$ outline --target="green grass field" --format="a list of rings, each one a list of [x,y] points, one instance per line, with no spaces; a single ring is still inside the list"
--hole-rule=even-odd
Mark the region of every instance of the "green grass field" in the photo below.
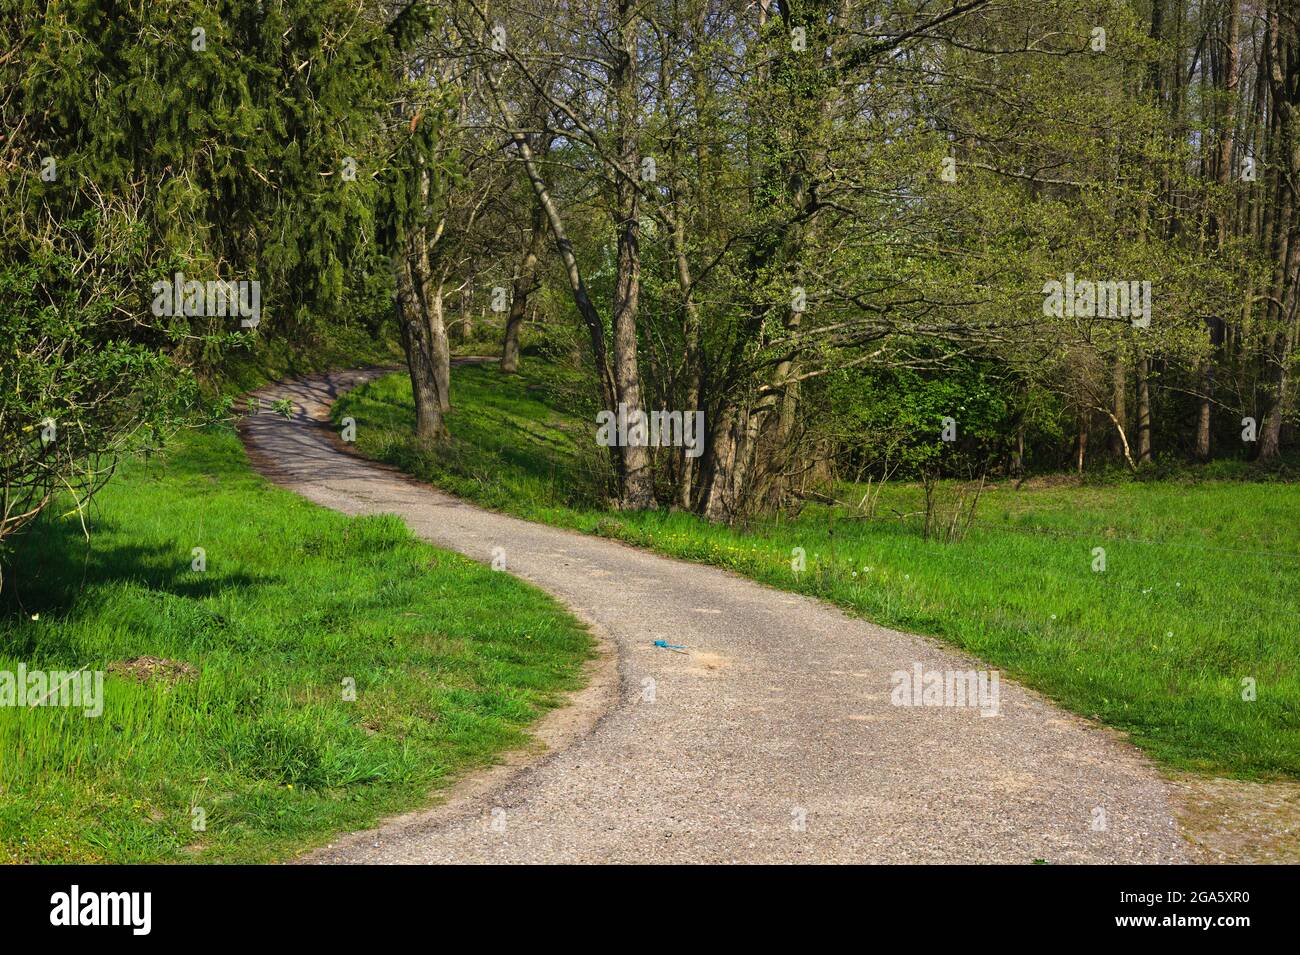
[[[342,398],[334,414],[356,418],[358,450],[490,507],[640,545],[677,557],[722,566],[778,587],[821,597],[882,624],[943,637],[1082,714],[1123,730],[1150,755],[1171,768],[1251,778],[1300,777],[1300,486],[1220,480],[1129,481],[1082,487],[1069,481],[1017,490],[1007,483],[985,491],[974,527],[957,544],[923,540],[919,527],[922,491],[915,485],[888,485],[870,521],[851,507],[808,506],[796,519],[767,518],[740,528],[713,526],[681,512],[612,513],[602,509],[593,475],[594,427],[565,410],[576,406],[562,371],[525,359],[523,376],[505,379],[490,364],[453,370],[452,449],[437,453],[422,452],[412,444],[409,382],[404,374],[382,378]],[[857,503],[865,489],[841,486],[836,498]],[[806,550],[806,571],[792,571],[792,550]],[[1105,549],[1105,571],[1094,572],[1094,547]],[[1254,681],[1256,700],[1244,700],[1245,681]]]
[[[106,668],[104,714],[94,719],[70,709],[0,707],[0,862],[249,862],[282,858],[337,832],[367,827],[383,815],[426,804],[430,790],[507,749],[527,744],[527,726],[579,683],[593,644],[588,634],[547,596],[509,576],[416,541],[396,517],[345,518],[274,487],[250,471],[234,432],[226,428],[184,435],[166,456],[128,464],[94,502],[89,546],[74,516],[51,515],[26,533],[7,555],[0,634],[0,670]],[[121,662],[144,656],[187,664],[193,671],[173,680],[118,673]],[[206,571],[191,569],[195,546],[206,551]],[[194,831],[194,806],[206,813],[206,831]],[[355,681],[355,701],[345,700],[344,680]]]

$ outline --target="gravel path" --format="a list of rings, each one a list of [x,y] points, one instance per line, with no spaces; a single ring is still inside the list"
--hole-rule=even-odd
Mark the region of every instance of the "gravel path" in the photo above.
[[[292,420],[264,413],[247,420],[243,436],[254,463],[272,479],[325,506],[350,514],[398,513],[421,538],[486,562],[502,547],[508,570],[557,596],[615,649],[576,709],[589,712],[543,734],[555,748],[524,766],[518,758],[459,787],[449,805],[397,819],[372,832],[354,834],[310,855],[305,861],[384,863],[493,862],[1083,862],[1163,863],[1187,861],[1161,777],[1128,744],[1003,679],[995,717],[965,706],[891,706],[894,671],[980,669],[982,665],[930,639],[881,628],[815,600],[768,588],[720,570],[675,561],[609,541],[554,529],[479,509],[342,450],[327,423],[327,407],[339,394],[376,373],[355,371],[292,381],[263,390],[262,399],[289,398],[300,411]],[[688,655],[652,647],[655,639],[690,646]]]

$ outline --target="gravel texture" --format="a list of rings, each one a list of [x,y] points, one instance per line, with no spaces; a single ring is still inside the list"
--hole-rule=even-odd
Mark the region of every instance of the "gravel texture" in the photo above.
[[[1159,863],[1187,861],[1162,776],[1122,740],[1002,678],[997,716],[962,706],[891,706],[894,671],[983,669],[983,665],[933,640],[876,626],[813,599],[778,591],[717,569],[672,560],[610,541],[546,527],[477,508],[343,450],[327,421],[328,406],[341,392],[380,372],[371,369],[313,377],[266,388],[262,399],[289,398],[297,411],[290,420],[262,412],[241,429],[252,460],[267,476],[318,503],[349,514],[395,513],[422,538],[487,563],[500,546],[510,572],[550,592],[591,625],[610,650],[566,725],[543,724],[541,736],[552,747],[543,755],[511,759],[454,790],[448,804],[342,838],[303,861],[329,863],[862,862],[917,863]],[[655,639],[689,646],[686,654],[655,648]]]

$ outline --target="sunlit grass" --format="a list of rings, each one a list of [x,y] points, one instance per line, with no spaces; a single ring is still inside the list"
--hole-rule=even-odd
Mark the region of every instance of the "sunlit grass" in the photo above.
[[[198,672],[188,679],[139,681],[109,672],[103,716],[91,719],[69,709],[0,707],[0,861],[254,861],[278,858],[342,830],[363,828],[388,813],[420,805],[453,775],[527,742],[526,726],[580,682],[581,664],[590,654],[590,637],[547,596],[506,575],[416,541],[396,517],[345,518],[270,485],[250,471],[236,436],[227,431],[189,435],[166,457],[126,466],[95,501],[89,547],[73,517],[38,523],[6,557],[4,617],[0,618],[0,670],[14,670],[19,662],[45,669],[101,668],[143,655],[184,662]],[[192,570],[194,547],[206,551],[206,571]],[[204,809],[207,831],[194,831],[193,806]],[[355,681],[356,702],[344,700],[344,679]]]

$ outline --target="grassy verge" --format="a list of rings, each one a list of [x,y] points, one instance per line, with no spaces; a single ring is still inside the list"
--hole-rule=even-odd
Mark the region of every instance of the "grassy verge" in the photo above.
[[[581,682],[582,663],[592,654],[589,635],[551,600],[526,584],[415,540],[396,517],[345,518],[272,486],[250,471],[237,438],[227,428],[186,435],[166,457],[129,464],[95,500],[91,544],[86,545],[75,517],[52,516],[26,533],[9,556],[0,622],[0,669],[105,670],[103,714],[95,719],[69,708],[0,706],[0,862],[268,861],[427,801],[429,789],[526,741],[527,726]],[[206,570],[193,570],[195,547],[205,549]],[[204,810],[206,830],[196,832],[194,807]],[[347,680],[355,683],[355,702],[344,699]]]
[[[434,455],[412,445],[409,383],[401,374],[380,379],[343,397],[334,412],[357,419],[357,449],[480,503],[526,517],[616,538],[681,558],[722,566],[778,587],[822,597],[880,623],[943,637],[1081,713],[1127,732],[1148,754],[1174,768],[1251,778],[1300,777],[1300,557],[1295,529],[1300,522],[1300,486],[1224,481],[1117,482],[1101,486],[994,487],[984,494],[976,524],[963,542],[924,541],[919,530],[920,487],[887,486],[872,520],[852,508],[809,506],[795,519],[771,518],[740,527],[717,527],[681,512],[609,513],[597,506],[587,474],[595,428],[569,414],[557,370],[533,363],[518,378],[504,378],[491,366],[457,368],[453,380],[452,449]],[[806,551],[806,571],[792,571],[793,548]],[[836,495],[857,502],[862,490],[843,486]],[[1098,547],[1105,550],[1105,571],[1094,570]]]

